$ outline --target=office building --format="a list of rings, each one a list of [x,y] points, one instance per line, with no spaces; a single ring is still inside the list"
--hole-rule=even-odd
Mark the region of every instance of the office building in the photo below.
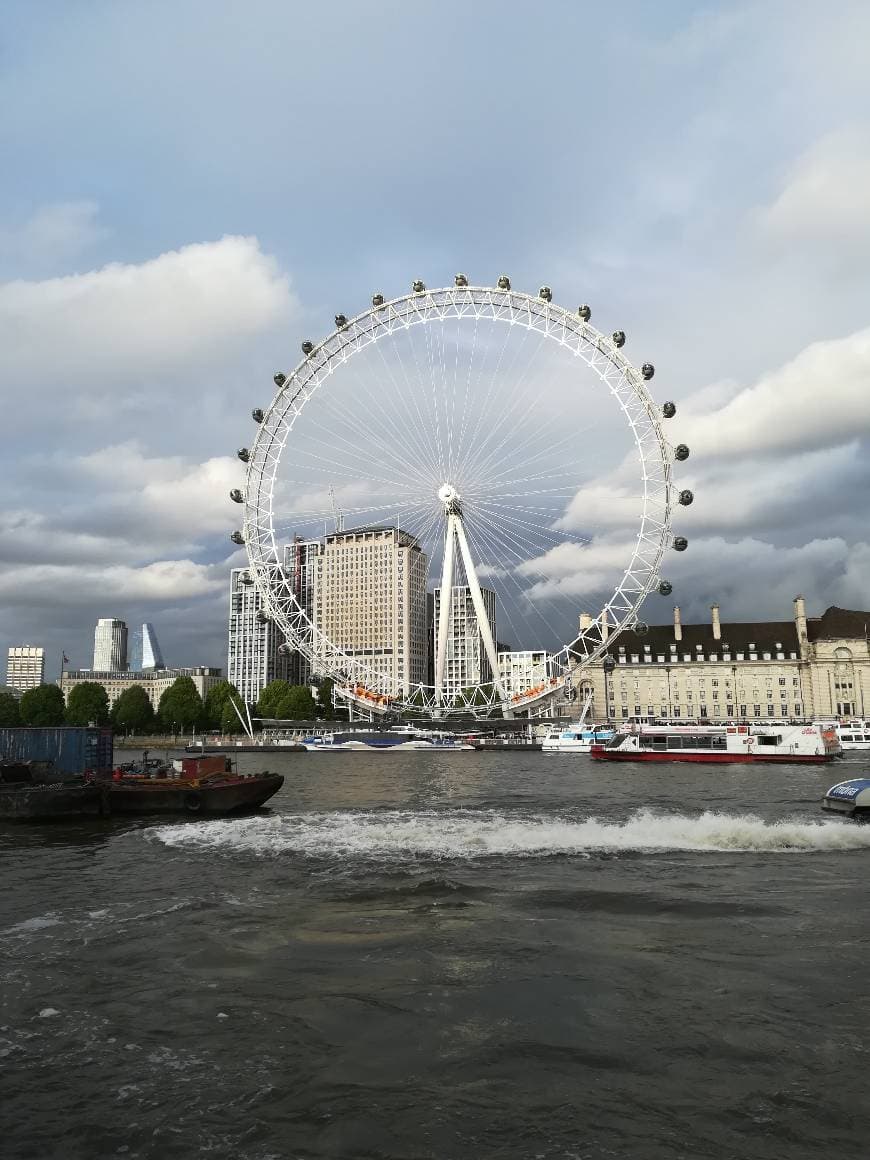
[[[107,618],[98,621],[95,629],[93,663],[93,670],[105,672],[119,672],[127,669],[127,650],[128,638],[127,625],[123,620]]]
[[[360,680],[374,690],[406,696],[426,679],[426,590],[428,559],[414,536],[395,527],[370,527],[338,531],[327,535],[315,565],[314,618],[316,626],[332,644],[360,663]]]
[[[719,605],[713,605],[708,623],[684,625],[679,607],[674,609],[673,624],[650,626],[645,633],[623,632],[609,642],[609,662],[580,667],[574,674],[575,689],[592,691],[594,719],[626,720],[635,717],[718,722],[731,719],[756,720],[870,716],[870,612],[830,607],[819,617],[808,617],[803,596],[794,599],[792,620],[728,623],[721,621]]]
[[[203,700],[211,688],[223,679],[220,667],[195,666],[169,669],[164,669],[113,671],[83,670],[64,672],[59,683],[65,699],[76,685],[86,682],[100,683],[107,691],[110,709],[123,691],[137,685],[144,688],[156,712],[162,695],[180,675],[190,677]]]
[[[470,590],[467,585],[455,585],[452,591],[444,674],[444,690],[449,694],[478,685],[492,683],[494,675],[485,648]],[[492,637],[496,641],[496,596],[493,590],[482,586],[481,594]],[[436,587],[433,594],[434,635],[437,649],[438,628],[440,621],[441,599],[441,588]]]
[[[227,678],[235,686],[246,703],[255,705],[264,687],[275,679],[286,679],[287,671],[286,655],[279,650],[284,642],[279,630],[264,613],[260,594],[248,569],[238,568],[231,570]]]
[[[6,686],[21,693],[44,684],[45,660],[44,648],[39,646],[24,645],[9,647],[7,659]]]
[[[520,695],[531,689],[541,687],[552,675],[550,654],[545,650],[504,650],[500,649],[498,653],[499,669],[502,686],[509,696]]]
[[[134,632],[128,658],[129,668],[134,671],[164,670],[165,666],[154,626],[147,622]]]
[[[313,621],[316,614],[315,605],[315,595],[317,576],[317,559],[322,549],[321,541],[310,541],[294,538],[293,542],[285,546],[283,562],[284,573],[296,602],[309,623],[300,620],[300,631],[310,647]],[[318,674],[314,673],[307,656],[285,643],[280,646],[285,658],[286,678],[291,685],[308,685],[317,679]]]

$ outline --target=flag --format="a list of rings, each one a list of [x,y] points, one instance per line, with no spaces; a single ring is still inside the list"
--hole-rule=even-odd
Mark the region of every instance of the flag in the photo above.
[[[69,659],[65,653],[64,651],[62,654],[62,663],[66,664],[70,663]]]

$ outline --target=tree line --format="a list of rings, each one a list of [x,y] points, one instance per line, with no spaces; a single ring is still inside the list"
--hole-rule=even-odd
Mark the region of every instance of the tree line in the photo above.
[[[191,676],[180,676],[163,692],[156,712],[142,685],[133,685],[122,692],[110,710],[107,690],[98,682],[83,681],[73,687],[66,703],[59,686],[43,685],[25,692],[19,702],[9,690],[0,688],[0,726],[62,726],[110,725],[118,732],[143,733],[159,728],[166,732],[182,732],[192,729],[213,729],[228,733],[240,732],[241,728],[236,706],[245,718],[245,707],[236,687],[225,679],[212,686],[203,701]],[[277,680],[264,687],[254,713],[259,717],[304,720],[332,716],[332,681],[322,681],[315,698],[307,686],[291,686],[287,681]]]

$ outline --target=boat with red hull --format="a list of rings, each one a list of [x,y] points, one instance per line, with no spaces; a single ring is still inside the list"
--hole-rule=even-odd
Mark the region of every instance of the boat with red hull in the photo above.
[[[159,813],[222,814],[256,808],[262,805],[283,787],[283,775],[267,773],[240,774],[226,755],[178,759],[166,765],[148,762],[146,758],[140,766],[130,765],[115,769],[110,780],[101,785],[107,813]]]
[[[687,762],[716,764],[769,762],[794,763],[825,763],[843,755],[834,729],[819,725],[762,725],[704,726],[641,726],[636,731],[618,733],[604,745],[593,745],[591,752],[592,757],[599,760],[641,762]]]

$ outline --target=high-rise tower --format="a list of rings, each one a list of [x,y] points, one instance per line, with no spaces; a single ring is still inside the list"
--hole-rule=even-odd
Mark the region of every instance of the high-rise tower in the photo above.
[[[127,670],[127,648],[128,634],[126,622],[119,619],[105,618],[99,620],[95,628],[93,670],[101,672],[115,672]]]

